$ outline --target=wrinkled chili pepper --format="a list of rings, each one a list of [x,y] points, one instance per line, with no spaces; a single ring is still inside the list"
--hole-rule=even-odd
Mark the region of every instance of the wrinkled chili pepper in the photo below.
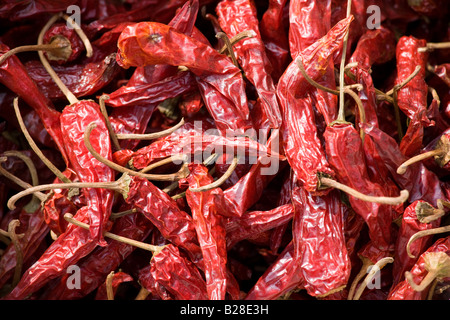
[[[426,41],[417,39],[413,37],[408,37],[404,36],[399,39],[396,49],[397,67],[397,75],[396,84],[400,84],[412,74],[416,66],[420,66],[421,68],[418,74],[401,89],[397,92],[398,106],[410,119],[413,119],[414,114],[427,109],[427,97],[428,87],[425,81],[426,63],[429,55],[425,52],[419,52],[418,49],[422,47],[426,46]],[[422,120],[427,127],[433,123],[423,115]]]
[[[428,254],[441,253],[446,253],[448,257],[449,251],[450,238],[448,237],[437,239],[425,252],[421,254],[419,258],[410,271],[413,276],[413,280],[417,285],[424,279],[428,272],[425,266],[425,258]],[[428,291],[427,289],[423,291],[419,292],[414,290],[409,283],[407,279],[406,279],[397,284],[389,293],[388,300],[423,300],[427,295]]]
[[[304,96],[308,89],[309,84],[299,72],[296,61],[292,61],[280,79],[277,89],[277,93],[280,103],[283,116],[283,124],[281,130],[284,150],[288,161],[299,179],[308,191],[319,194],[328,192],[318,190],[320,184],[318,174],[334,176],[334,172],[329,166],[317,134],[310,96]],[[343,20],[335,26],[322,38],[306,49],[300,54],[310,78],[319,77],[321,68],[318,64],[328,65],[328,61],[336,54],[342,44],[343,39],[352,19],[351,15],[348,19]],[[315,76],[311,76],[310,71],[314,71]]]
[[[118,273],[114,273],[111,286],[112,286],[113,292],[113,296],[117,291],[118,287],[121,283],[133,281],[133,279],[129,274],[122,272],[116,272]],[[99,287],[95,297],[95,300],[109,300],[107,295],[106,282]]]
[[[234,133],[243,132],[251,127],[249,120],[249,112],[242,77],[238,68],[225,56],[218,53],[211,48],[193,38],[187,36],[166,25],[155,23],[139,23],[125,29],[121,35],[118,42],[119,51],[117,59],[121,67],[142,66],[156,64],[168,64],[176,66],[187,66],[200,80],[199,85],[203,95],[205,103],[211,114],[215,119],[218,128],[224,135],[226,129],[231,129]],[[187,51],[185,46],[189,43],[192,49]],[[221,101],[220,107],[216,104]]]
[[[350,261],[347,253],[343,227],[344,223],[343,208],[336,190],[324,196],[313,196],[301,187],[295,187],[292,192],[292,199],[294,208],[293,227],[293,233],[294,251],[299,263],[300,272],[304,281],[304,287],[310,296],[325,296],[341,290],[345,287],[350,276]],[[317,227],[311,229],[313,225]]]
[[[220,1],[217,6],[216,10],[221,28],[231,38],[241,32],[250,30],[254,33],[253,37],[242,40],[235,44],[233,48],[237,56],[238,61],[244,72],[247,78],[254,86],[261,100],[265,115],[269,120],[270,128],[279,128],[281,124],[281,116],[276,95],[275,85],[270,75],[272,67],[266,55],[264,45],[259,31],[256,8],[253,2],[249,0],[238,0],[236,1]]]
[[[224,300],[226,292],[226,276],[227,262],[226,241],[225,243],[226,233],[224,223],[224,218],[220,215],[216,206],[216,198],[222,196],[222,192],[220,188],[199,192],[190,190],[193,188],[198,188],[212,183],[214,180],[208,173],[207,167],[195,164],[190,166],[190,174],[187,179],[190,188],[186,191],[186,199],[191,210],[193,221],[202,253],[205,266],[205,273],[207,293],[210,300]]]
[[[396,284],[403,279],[405,271],[409,271],[414,265],[418,258],[411,258],[407,253],[407,245],[412,235],[419,231],[431,229],[439,226],[441,220],[439,217],[428,222],[426,219],[436,215],[434,208],[424,201],[420,200],[417,200],[407,207],[403,213],[402,220],[397,238],[393,269],[394,278],[392,283]],[[414,241],[410,248],[410,251],[414,256],[419,257],[432,243],[432,237],[424,237]]]

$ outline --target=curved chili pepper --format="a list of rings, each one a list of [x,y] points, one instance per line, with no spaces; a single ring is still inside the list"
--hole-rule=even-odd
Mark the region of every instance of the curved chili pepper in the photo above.
[[[87,126],[91,123],[95,121],[97,128],[91,133],[91,143],[95,150],[105,158],[110,160],[112,158],[110,137],[102,114],[98,105],[94,102],[89,100],[80,101],[65,107],[60,117],[61,125],[61,132],[64,133],[63,139],[65,143],[66,151],[68,155],[70,166],[75,172],[81,182],[109,182],[114,180],[114,171],[109,167],[95,159],[90,153],[86,147],[83,139]],[[109,189],[83,189],[87,203],[91,211],[95,213],[90,219],[89,223],[92,237],[98,240],[100,245],[105,245],[103,238],[103,231],[108,228],[107,225],[113,202],[114,192]]]
[[[286,247],[273,264],[267,269],[248,293],[244,300],[273,300],[296,288],[302,288],[302,284],[304,280],[301,275],[298,264],[298,261],[295,257],[293,241],[291,241]]]
[[[158,64],[168,64],[176,66],[185,66],[199,78],[198,83],[203,95],[206,105],[214,119],[219,130],[224,134],[227,128],[236,133],[243,132],[251,127],[243,80],[239,70],[226,56],[220,54],[210,47],[193,38],[185,35],[166,25],[148,22],[136,24],[125,29],[121,35],[118,42],[119,53],[117,58],[119,63],[122,67],[139,66]],[[221,104],[219,108],[217,104],[219,100]],[[185,50],[189,46],[191,50]]]
[[[264,112],[269,121],[270,128],[279,128],[281,124],[281,116],[276,95],[275,85],[270,74],[272,68],[265,52],[265,47],[259,31],[256,8],[253,2],[249,0],[243,0],[231,1],[220,1],[216,7],[216,10],[221,28],[231,38],[241,32],[250,30],[254,33],[253,37],[241,40],[236,44],[233,47],[237,55],[237,59],[245,74],[247,79],[253,84],[261,100]]]
[[[39,88],[29,75],[24,66],[16,56],[11,56],[0,67],[0,81],[12,91],[19,95],[30,106],[37,112],[46,129],[58,147],[63,157],[66,161],[67,157],[62,139],[59,119],[60,113],[51,107],[53,107],[53,105],[49,99],[41,92]],[[0,43],[0,52],[2,53],[9,51],[8,47]]]

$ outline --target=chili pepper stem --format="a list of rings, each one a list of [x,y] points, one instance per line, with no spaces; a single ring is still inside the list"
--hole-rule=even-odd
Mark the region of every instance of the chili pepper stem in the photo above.
[[[114,300],[114,293],[112,285],[112,281],[114,277],[114,271],[111,271],[108,275],[105,282],[107,297],[108,300]]]
[[[424,47],[418,48],[418,52],[421,52],[432,51],[436,49],[449,49],[450,47],[450,42],[443,42],[439,43],[427,43],[426,47]]]
[[[10,210],[15,209],[15,202],[21,198],[39,191],[44,191],[58,189],[85,188],[101,188],[113,190],[122,194],[126,200],[129,189],[130,177],[125,173],[121,178],[116,181],[110,182],[88,182],[86,183],[82,182],[47,184],[37,186],[29,188],[14,195],[8,200],[7,205]]]
[[[172,133],[182,126],[185,122],[183,117],[178,124],[168,129],[158,132],[146,134],[116,134],[118,140],[126,139],[147,140],[151,140],[159,138],[164,137]]]
[[[369,259],[362,257],[361,259],[363,260],[363,264],[360,270],[356,276],[355,277],[352,283],[348,293],[347,300],[353,300],[354,295],[358,284],[363,277],[367,274],[367,271],[369,267],[372,263]]]
[[[341,60],[339,74],[339,104],[338,115],[337,120],[345,122],[344,88],[344,73],[347,47],[349,34],[349,30],[347,30],[344,37],[343,44]],[[349,0],[347,2],[347,6],[346,17],[348,18],[349,17],[351,13],[351,8],[352,2],[353,1]]]
[[[99,161],[113,169],[119,172],[126,173],[130,175],[136,176],[147,179],[151,180],[160,181],[174,181],[178,180],[187,176],[187,167],[183,165],[181,169],[177,173],[169,174],[147,174],[135,171],[132,170],[119,165],[103,157],[95,150],[90,142],[90,136],[92,131],[96,126],[95,122],[91,122],[87,127],[84,134],[84,142],[86,147],[93,156]]]
[[[415,291],[420,292],[426,289],[435,279],[439,279],[444,278],[450,276],[450,257],[444,252],[429,252],[425,254],[424,258],[425,264],[425,268],[428,272],[419,285],[415,283],[411,272],[407,271],[405,273],[405,277],[410,285]]]
[[[372,267],[362,283],[358,288],[352,300],[359,300],[364,290],[367,286],[373,279],[376,274],[376,272],[380,270],[389,263],[393,263],[394,259],[391,257],[385,257],[376,262]]]
[[[409,166],[413,164],[424,160],[429,158],[434,157],[437,163],[442,167],[449,162],[450,158],[450,142],[446,135],[442,135],[435,149],[415,156],[409,159],[400,165],[397,170],[397,174],[404,174]]]
[[[428,203],[424,202],[421,202],[417,204],[415,209],[417,218],[421,223],[429,223],[436,220],[445,215],[445,211],[443,209],[442,201],[438,200],[438,207],[437,209],[432,206]]]
[[[423,237],[442,233],[449,232],[450,230],[450,225],[442,227],[440,227],[426,230],[422,230],[417,232],[413,235],[410,238],[406,246],[406,250],[409,257],[412,258],[417,258],[411,252],[410,248],[412,243],[413,242],[418,239]]]
[[[69,183],[72,181],[66,177],[43,153],[36,144],[31,136],[28,131],[25,125],[22,117],[20,111],[18,103],[18,97],[16,97],[13,102],[13,104],[16,116],[17,119],[22,132],[31,148],[35,153],[53,174],[60,179],[63,183]]]
[[[255,36],[251,30],[247,30],[239,33],[230,39],[229,39],[231,46],[233,46],[240,41],[247,38],[251,38]],[[219,51],[219,53],[224,54],[228,49],[227,45],[224,45]]]
[[[335,95],[339,95],[339,90],[335,90],[327,87],[320,84],[315,81],[307,74],[302,61],[301,57],[299,57],[296,59],[296,63],[300,71],[303,76],[310,84],[319,89],[324,91]]]
[[[166,164],[173,163],[180,161],[187,162],[187,155],[183,154],[178,154],[180,155],[173,155],[167,158],[151,164],[145,167],[138,172],[145,173],[154,169],[158,167],[162,166]]]
[[[69,48],[71,51],[70,47],[70,43],[66,43],[58,41],[58,43],[53,43],[38,45],[26,45],[14,48],[10,50],[1,56],[0,57],[0,65],[4,63],[8,58],[18,53],[34,51],[41,51],[54,52],[54,54],[59,56],[57,52],[62,50],[60,49],[64,49]],[[61,56],[63,55],[65,54],[61,54]],[[66,41],[68,42],[67,38]],[[65,37],[60,37],[63,38]]]
[[[210,190],[218,187],[226,181],[231,175],[237,166],[238,162],[238,157],[235,156],[232,161],[232,162],[224,174],[217,180],[210,184],[196,188],[193,188],[189,187],[190,192],[200,192]]]
[[[12,284],[12,288],[16,287],[20,280],[22,271],[23,263],[23,252],[19,242],[19,239],[17,235],[15,230],[20,224],[19,220],[17,219],[13,219],[15,220],[11,220],[8,226],[8,233],[14,246],[16,255],[16,263]]]
[[[234,65],[238,68],[240,68],[239,64],[237,60],[233,49],[229,38],[228,37],[224,32],[219,32],[216,34],[216,38],[222,39],[224,42],[227,48],[228,54],[230,57]]]
[[[89,39],[82,29],[76,22],[76,21],[67,15],[65,14],[61,14],[62,18],[68,23],[70,24],[77,34],[83,43],[85,47],[86,51],[86,57],[90,58],[93,54],[93,49],[91,43]]]
[[[56,73],[52,68],[42,51],[37,51],[42,64],[60,90],[61,90],[71,104],[77,103],[79,101],[75,96],[66,86],[61,80]],[[43,45],[43,39],[45,32],[47,32],[51,25],[57,21],[61,16],[61,14],[57,14],[50,18],[49,20],[43,28],[39,34],[38,39],[38,45]]]
[[[150,293],[146,288],[142,287],[141,288],[135,299],[136,300],[144,300],[148,297]]]
[[[104,236],[112,239],[118,241],[152,252],[155,254],[159,253],[165,246],[157,246],[138,241],[128,238],[114,234],[109,232],[104,232]],[[67,213],[64,215],[64,219],[69,222],[84,229],[89,230],[89,225],[79,221],[73,218],[73,215]]]
[[[401,190],[398,197],[371,196],[363,194],[357,191],[352,188],[342,184],[332,179],[321,176],[320,181],[321,185],[331,187],[342,191],[354,197],[364,201],[377,203],[391,205],[398,205],[405,202],[409,196],[409,192],[406,190]]]
[[[408,84],[420,71],[421,70],[421,66],[419,65],[417,66],[416,66],[414,71],[401,83],[396,85],[390,90],[385,94],[389,96],[392,95],[393,95],[395,91],[398,91]]]
[[[109,96],[104,94],[105,95],[100,96],[99,101],[100,110],[102,114],[104,117],[106,126],[108,130],[113,145],[117,151],[121,150],[121,146],[120,145],[116,134],[112,127],[111,123],[108,116],[105,104],[105,100],[107,100],[111,98]]]

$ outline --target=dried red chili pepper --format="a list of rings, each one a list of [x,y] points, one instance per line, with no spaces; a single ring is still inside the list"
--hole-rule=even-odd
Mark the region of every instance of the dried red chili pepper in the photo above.
[[[292,199],[294,208],[293,227],[293,234],[294,252],[299,263],[299,267],[304,283],[304,287],[309,295],[321,297],[329,295],[342,290],[346,285],[350,276],[350,261],[347,253],[344,232],[344,211],[337,190],[323,196],[314,196],[301,187],[295,187],[292,192]]]
[[[104,247],[98,247],[78,265],[81,274],[83,275],[80,279],[80,287],[69,289],[66,284],[70,274],[62,275],[56,286],[51,289],[48,294],[40,297],[40,299],[78,299],[84,297],[101,285],[108,273],[117,268],[123,260],[133,252],[136,248],[129,244],[113,240],[108,240],[108,246]],[[133,213],[117,219],[111,229],[112,233],[138,241],[144,241],[147,237],[153,228],[148,219],[139,213]]]
[[[311,97],[306,94],[309,83],[298,71],[297,62],[293,61],[280,79],[277,89],[277,93],[280,103],[283,116],[283,124],[281,129],[284,150],[288,161],[299,179],[308,191],[319,194],[328,192],[318,190],[320,185],[318,173],[334,177],[334,173],[329,166],[317,134],[312,105]],[[319,77],[321,68],[326,68],[327,64],[339,50],[342,45],[344,36],[353,18],[349,17],[336,25],[322,38],[306,49],[301,53],[303,64],[307,66],[307,72],[312,79]]]
[[[249,122],[249,113],[246,96],[244,92],[244,84],[239,69],[233,65],[227,57],[218,53],[210,47],[193,38],[187,36],[166,25],[155,23],[139,23],[131,27],[126,28],[119,38],[118,45],[119,49],[118,62],[122,67],[139,66],[158,64],[168,64],[176,66],[185,66],[199,78],[198,83],[204,98],[206,106],[215,120],[218,129],[224,134],[227,128],[236,133],[240,132],[244,133],[246,129],[252,128]],[[188,43],[192,50],[186,51]],[[220,108],[216,105],[220,101]]]
[[[220,188],[204,191],[192,191],[195,189],[211,184],[214,180],[208,173],[207,167],[195,164],[190,166],[190,175],[186,178],[189,184],[189,188],[186,192],[186,199],[191,210],[193,222],[202,253],[205,267],[206,289],[210,300],[225,300],[227,281],[226,271],[227,255],[226,240],[225,222],[224,218],[220,215],[216,206],[216,199],[222,197],[222,191]]]
[[[394,259],[393,272],[394,277],[393,281],[394,285],[403,280],[404,272],[409,270],[413,267],[417,260],[417,258],[411,258],[408,254],[407,249],[407,245],[411,237],[418,231],[431,229],[439,226],[441,221],[440,216],[445,213],[441,210],[436,209],[424,201],[418,199],[408,206],[403,213],[402,220],[396,242]],[[423,238],[416,240],[410,248],[410,252],[416,257],[420,256],[432,243],[432,237],[423,237]]]
[[[428,58],[428,54],[425,52],[419,52],[418,49],[422,47],[426,46],[426,41],[417,39],[413,37],[402,36],[398,41],[396,49],[397,67],[397,78],[395,83],[398,85],[406,80],[413,72],[417,66],[421,67],[418,74],[409,81],[402,89],[398,90],[397,96],[398,100],[397,102],[398,106],[410,119],[414,119],[414,114],[427,109],[427,97],[428,87],[425,81],[426,65]],[[422,120],[426,126],[430,126],[432,124],[424,114],[421,120]]]
[[[111,285],[113,292],[112,291],[113,297],[117,291],[118,287],[121,283],[133,281],[133,278],[128,274],[124,272],[118,272],[113,274],[113,277]],[[108,290],[105,282],[103,285],[99,287],[95,297],[95,300],[110,300],[108,296]]]
[[[0,67],[0,81],[10,89],[24,99],[26,103],[36,111],[43,123],[46,129],[58,147],[65,160],[67,158],[62,140],[59,118],[60,113],[53,108],[53,105],[49,99],[45,97],[35,83],[28,74],[25,68],[16,56],[12,56],[5,61]],[[7,52],[10,49],[1,43],[1,53]]]
[[[438,259],[442,257],[442,255],[447,256],[447,261],[450,252],[449,247],[450,243],[450,239],[447,235],[447,237],[439,239],[424,252],[419,258],[410,271],[411,279],[418,287],[417,283],[421,283],[426,277],[430,278],[428,275],[436,277],[437,272],[439,276],[439,271],[444,271],[444,277],[445,275],[445,270],[448,278],[448,271],[449,265],[441,264],[436,265],[432,263],[434,259]],[[425,288],[420,291],[416,291],[411,285],[407,278],[393,288],[389,293],[388,300],[424,300],[428,293],[429,288]]]
[[[175,299],[190,300],[208,300],[206,284],[200,272],[191,261],[184,257],[176,246],[169,244],[159,253],[152,258],[149,268],[146,268],[141,271],[140,281],[147,290],[152,291],[152,281],[156,282],[168,291]],[[152,280],[149,279],[151,276]]]
[[[249,0],[241,0],[235,1],[223,0],[218,3],[216,10],[222,30],[231,38],[244,31],[253,31],[254,35],[250,38],[244,39],[235,44],[233,48],[237,55],[237,59],[245,74],[247,79],[254,85],[262,104],[264,112],[269,121],[270,128],[279,128],[281,124],[281,116],[276,95],[275,85],[270,75],[272,67],[265,52],[265,47],[259,31],[256,8],[253,2]]]

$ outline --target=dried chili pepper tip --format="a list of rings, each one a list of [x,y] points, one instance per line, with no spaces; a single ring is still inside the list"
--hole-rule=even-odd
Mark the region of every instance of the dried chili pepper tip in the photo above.
[[[407,271],[405,273],[405,277],[410,285],[415,291],[420,292],[426,289],[435,279],[439,280],[450,276],[450,258],[448,254],[444,252],[429,252],[424,254],[425,269],[429,272],[428,273],[419,285],[415,283],[411,272]]]
[[[413,164],[429,158],[433,157],[438,165],[442,168],[448,164],[450,160],[450,142],[448,136],[444,134],[440,138],[434,150],[420,154],[409,159],[400,165],[397,169],[397,174],[404,174],[409,166]]]

